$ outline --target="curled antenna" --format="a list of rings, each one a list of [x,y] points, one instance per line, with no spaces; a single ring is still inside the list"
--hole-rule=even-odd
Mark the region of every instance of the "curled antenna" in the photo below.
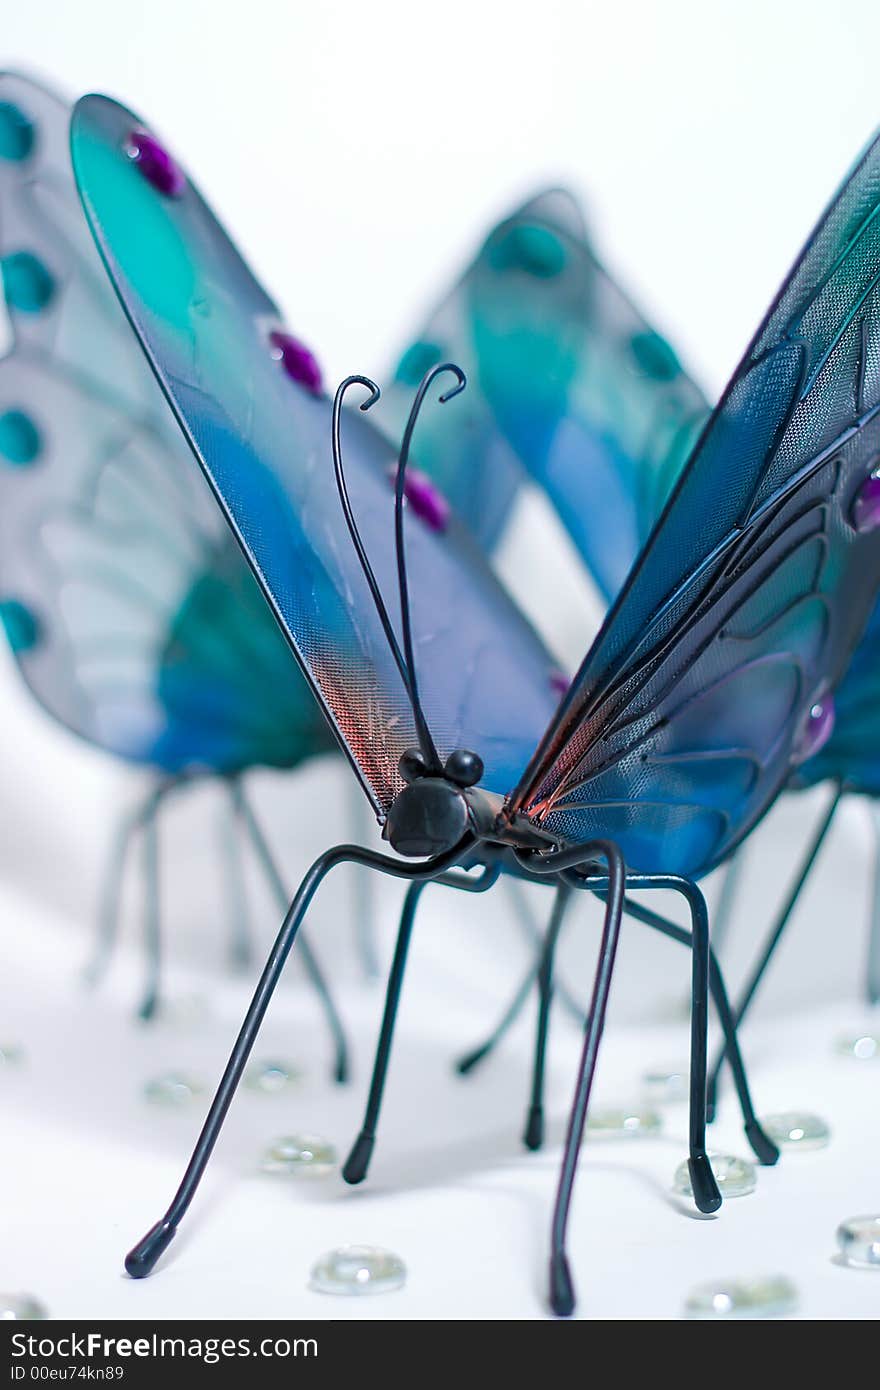
[[[466,377],[461,368],[450,362],[434,365],[423,377],[418,388],[405,426],[398,460],[395,484],[395,543],[403,643],[403,656],[410,675],[409,691],[422,752],[428,765],[442,772],[442,766],[423,714],[418,687],[414,650],[409,592],[406,565],[404,531],[404,508],[406,473],[413,434],[427,392],[436,378],[444,372],[453,372],[457,383],[439,396],[439,403],[444,404],[462,391],[466,385]]]
[[[387,608],[361,538],[353,512],[345,479],[341,448],[341,413],[345,394],[354,385],[361,385],[371,394],[359,404],[362,411],[370,409],[380,397],[380,387],[368,377],[352,374],[341,382],[335,394],[332,413],[332,450],[336,482],[345,521],[393,658],[400,674],[411,707],[420,749],[427,767],[435,772],[443,770],[419,701],[414,669],[401,651]],[[412,640],[409,628],[409,606],[407,598],[404,622],[405,649],[412,654]],[[405,588],[406,580],[404,567],[401,582]]]

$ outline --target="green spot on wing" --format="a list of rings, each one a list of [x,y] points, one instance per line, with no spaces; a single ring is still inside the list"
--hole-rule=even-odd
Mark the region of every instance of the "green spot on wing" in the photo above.
[[[395,374],[395,379],[407,385],[417,386],[428,371],[443,360],[443,350],[441,345],[433,341],[419,340],[411,345],[404,353],[399,362]]]
[[[9,599],[0,602],[0,621],[5,631],[13,652],[20,653],[30,650],[36,646],[40,639],[40,624],[35,614],[18,600]]]
[[[519,270],[542,279],[552,278],[560,274],[566,266],[567,252],[559,236],[547,227],[523,223],[504,230],[496,235],[490,242],[487,249],[489,263],[495,271]]]
[[[40,451],[41,443],[38,430],[30,418],[20,410],[7,410],[0,418],[0,455],[8,463],[18,467],[29,465],[34,462]]]
[[[10,309],[25,313],[37,313],[44,309],[53,297],[55,285],[52,275],[42,262],[31,253],[22,251],[13,253],[3,258],[1,263],[4,294]]]
[[[9,102],[0,102],[0,158],[15,162],[23,161],[31,154],[35,141],[35,129],[32,123],[17,105]]]
[[[670,381],[680,374],[681,366],[673,349],[661,335],[653,331],[646,331],[635,334],[631,339],[630,346],[638,367],[648,376],[659,381]]]

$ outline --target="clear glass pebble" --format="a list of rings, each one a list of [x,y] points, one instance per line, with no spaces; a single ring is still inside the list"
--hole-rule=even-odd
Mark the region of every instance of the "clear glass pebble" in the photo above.
[[[149,1104],[173,1108],[187,1105],[202,1093],[204,1089],[202,1083],[181,1073],[169,1072],[146,1082],[143,1089],[144,1096]]]
[[[880,1035],[864,1032],[838,1036],[833,1047],[838,1054],[848,1056],[860,1061],[880,1059]]]
[[[277,1094],[301,1079],[301,1072],[293,1063],[279,1060],[259,1060],[249,1066],[245,1074],[245,1085],[252,1091],[259,1094]]]
[[[22,1064],[25,1056],[23,1048],[19,1045],[11,1042],[0,1043],[0,1067],[7,1066],[17,1066]]]
[[[381,1247],[366,1245],[348,1245],[329,1251],[318,1260],[311,1272],[310,1287],[319,1292],[337,1295],[368,1295],[392,1292],[402,1288],[406,1280],[406,1266],[396,1254]]]
[[[46,1308],[32,1294],[20,1293],[0,1293],[0,1320],[45,1320],[48,1316]]]
[[[688,1093],[688,1075],[685,1070],[648,1071],[642,1075],[642,1092],[645,1100],[654,1105],[663,1105],[679,1103],[687,1099]]]
[[[841,1223],[837,1230],[837,1240],[842,1255],[846,1263],[856,1267],[880,1270],[880,1214],[851,1217]]]
[[[586,1124],[586,1130],[589,1137],[612,1139],[617,1138],[646,1137],[658,1134],[662,1130],[663,1120],[657,1112],[650,1109],[633,1106],[631,1107],[597,1107],[589,1112]]]
[[[710,1164],[723,1199],[746,1195],[754,1191],[757,1184],[757,1174],[755,1165],[748,1160],[730,1154],[709,1154]],[[673,1182],[675,1191],[684,1196],[693,1197],[690,1176],[686,1160],[676,1168]]]
[[[765,1132],[781,1149],[802,1151],[819,1150],[829,1145],[831,1135],[830,1127],[820,1116],[807,1112],[791,1111],[775,1113],[761,1118],[761,1125]]]
[[[708,1281],[692,1288],[685,1301],[685,1311],[688,1316],[696,1318],[734,1318],[785,1317],[796,1310],[798,1299],[797,1289],[788,1277],[776,1275],[753,1278]]]
[[[332,1172],[337,1164],[337,1152],[332,1144],[319,1136],[307,1134],[298,1134],[277,1138],[265,1151],[261,1166],[263,1171],[272,1174],[291,1174],[295,1176],[322,1177]]]

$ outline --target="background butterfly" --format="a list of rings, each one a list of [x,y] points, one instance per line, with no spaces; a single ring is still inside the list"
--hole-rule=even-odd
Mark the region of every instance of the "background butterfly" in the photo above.
[[[228,785],[236,817],[250,835],[274,893],[285,899],[285,891],[241,784],[241,773],[254,766],[290,768],[335,746],[324,721],[203,481],[190,465],[188,451],[112,291],[86,226],[73,182],[68,145],[69,105],[30,80],[9,73],[0,77],[0,250],[4,295],[15,337],[0,365],[0,614],[20,671],[37,700],[52,716],[89,743],[156,774],[157,785],[132,818],[126,818],[110,872],[105,933],[113,934],[128,839],[137,828],[144,832],[150,974],[140,1012],[150,1017],[158,998],[158,862],[155,816],[162,797],[185,779],[210,773]],[[337,1038],[336,1072],[346,1070],[344,1039],[314,953],[307,947],[306,962]]]

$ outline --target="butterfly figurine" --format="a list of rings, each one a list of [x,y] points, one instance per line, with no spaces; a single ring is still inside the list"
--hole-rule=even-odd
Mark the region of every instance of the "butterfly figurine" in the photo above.
[[[206,485],[190,465],[191,456],[112,291],[85,222],[72,175],[69,151],[70,105],[28,78],[0,75],[0,271],[14,341],[0,366],[0,615],[18,668],[33,696],[49,714],[89,744],[156,775],[145,802],[124,820],[110,861],[103,916],[103,963],[114,932],[129,841],[138,830],[143,836],[149,974],[139,1013],[152,1017],[158,1002],[159,939],[157,811],[172,791],[198,776],[211,775],[227,787],[235,820],[247,834],[273,893],[286,905],[283,881],[242,784],[243,771],[257,766],[292,768],[336,745]],[[348,1072],[344,1032],[318,960],[308,943],[304,961],[325,1010],[334,1043],[336,1075]],[[235,863],[237,835],[223,857]]]
[[[857,525],[859,502],[871,479],[880,431],[880,383],[864,350],[879,326],[868,265],[877,252],[879,145],[869,147],[819,224],[700,435],[653,529],[566,694],[558,696],[552,657],[452,514],[441,530],[404,505],[407,466],[416,422],[430,388],[442,376],[446,410],[465,383],[460,367],[439,363],[419,383],[396,462],[364,413],[375,406],[379,389],[365,377],[347,377],[331,401],[289,378],[271,351],[278,313],[175,159],[136,116],[108,98],[91,95],[76,104],[71,130],[74,170],[88,219],[121,302],[224,513],[394,852],[385,854],[344,845],[329,848],[308,871],[288,910],[180,1187],[169,1209],[127,1256],[128,1273],[145,1277],[169,1244],[192,1200],[303,917],[322,880],[338,864],[354,862],[409,882],[405,913],[430,882],[488,890],[504,867],[533,881],[597,893],[605,902],[602,938],[551,1230],[550,1304],[559,1315],[573,1312],[576,1297],[565,1249],[569,1206],[628,888],[667,888],[683,894],[691,910],[694,970],[689,1168],[696,1205],[716,1211],[721,1199],[705,1147],[706,1024],[709,971],[707,912],[697,880],[735,851],[818,743],[814,710],[842,673],[867,621],[880,578],[880,543]],[[357,388],[361,415],[347,415],[342,449],[343,399]],[[771,1162],[777,1153],[755,1121],[751,1136]]]

